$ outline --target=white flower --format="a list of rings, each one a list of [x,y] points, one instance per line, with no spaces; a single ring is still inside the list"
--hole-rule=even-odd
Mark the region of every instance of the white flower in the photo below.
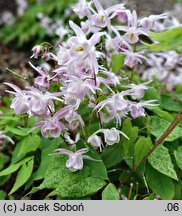
[[[94,134],[103,133],[104,133],[104,139],[107,145],[112,145],[116,143],[119,143],[120,139],[120,134],[121,134],[128,139],[130,139],[121,131],[120,131],[113,127],[114,128],[108,129],[101,129],[95,132]]]
[[[89,136],[87,142],[91,144],[95,149],[99,148],[101,153],[103,146],[103,144],[101,139],[98,135],[94,134],[91,134],[93,135]]]
[[[59,148],[54,151],[60,154],[64,154],[68,156],[69,157],[66,163],[66,167],[69,168],[70,171],[74,172],[78,170],[82,170],[83,168],[83,159],[86,159],[95,160],[90,157],[86,155],[82,155],[88,152],[88,149],[86,148],[79,149],[78,151],[74,152],[68,150],[63,148]]]

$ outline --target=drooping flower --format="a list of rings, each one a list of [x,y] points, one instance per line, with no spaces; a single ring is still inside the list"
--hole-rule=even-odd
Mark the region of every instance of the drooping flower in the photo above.
[[[142,60],[140,59],[143,59],[148,62],[148,59],[142,55],[144,53],[134,52],[130,50],[127,50],[120,52],[127,56],[125,57],[124,61],[124,65],[128,66],[128,67],[132,68],[138,64],[139,63],[143,64],[142,63]]]
[[[103,147],[104,147],[101,139],[98,135],[94,134],[93,133],[90,137],[89,135],[87,142],[91,144],[94,148],[94,149],[98,149],[98,147],[101,153]]]
[[[166,19],[169,15],[168,13],[162,13],[164,14],[156,15],[151,15],[148,17],[144,17],[139,20],[139,26],[140,26],[146,31],[150,32],[150,30],[152,30],[154,28],[155,22],[162,19]]]
[[[38,72],[40,76],[37,76],[34,81],[34,84],[40,88],[40,90],[44,90],[49,89],[50,85],[50,77],[49,75],[50,67],[49,65],[45,63],[46,64],[41,65],[41,67],[35,67],[30,61],[29,63],[33,69],[37,71]]]
[[[145,91],[146,90],[150,87],[145,86],[153,81],[151,81],[150,79],[150,81],[136,85],[137,84],[130,84],[124,87],[129,88],[130,88],[131,97],[135,100],[136,99],[140,99],[144,97]]]
[[[134,10],[131,15],[129,19],[128,20],[128,26],[117,26],[117,30],[123,31],[126,33],[123,36],[124,39],[129,43],[134,44],[138,42],[139,40],[139,35],[143,34],[144,35],[149,35],[147,34],[148,32],[143,29],[142,28],[138,26],[138,21],[136,11]]]
[[[45,52],[45,48],[44,47],[40,45],[35,45],[37,46],[34,46],[32,50],[33,54],[30,58],[34,58],[33,57],[37,59],[39,57],[43,56],[43,55]]]
[[[71,171],[74,172],[78,170],[82,170],[83,168],[83,159],[95,160],[91,158],[91,157],[87,155],[82,155],[88,152],[89,150],[86,148],[79,149],[78,151],[74,152],[68,150],[63,148],[58,148],[60,149],[56,149],[55,152],[57,152],[59,154],[64,154],[68,156],[69,157],[66,163],[66,167]]]
[[[99,103],[95,108],[95,111],[97,108],[99,113],[104,107],[105,107],[109,115],[107,118],[107,116],[103,116],[105,120],[106,122],[108,117],[108,120],[109,121],[115,119],[116,121],[116,125],[121,125],[121,119],[127,115],[129,110],[129,101],[125,99],[124,98],[125,95],[129,95],[129,92],[127,91],[119,93],[114,93],[105,100]]]
[[[77,14],[80,19],[84,18],[82,17],[87,17],[91,15],[91,13],[89,9],[91,5],[91,2],[89,2],[86,0],[79,0],[79,2],[73,6],[73,11]]]
[[[77,77],[72,76],[72,77],[68,78],[70,79],[66,81],[66,85],[62,88],[62,94],[64,95],[65,103],[73,106],[75,110],[78,109],[78,108],[80,104],[85,98],[86,96],[90,97],[93,93],[94,95],[97,88],[98,89],[93,83],[94,82],[90,79],[87,79],[83,80]]]
[[[62,131],[66,129],[65,128],[64,124],[60,122],[60,118],[61,119],[69,112],[70,108],[69,107],[65,107],[61,109],[61,110],[56,113],[55,113],[53,117],[47,116],[45,116],[44,120],[39,122],[34,125],[33,130],[37,128],[41,127],[41,132],[44,137],[49,138],[47,137],[52,137],[56,138],[59,137]]]
[[[28,113],[29,111],[29,96],[27,95],[25,90],[21,90],[20,88],[13,84],[5,82],[4,84],[7,85],[12,88],[15,92],[7,90],[5,91],[12,94],[16,96],[15,97],[12,102],[10,108],[14,109],[15,113],[17,114],[21,114]]]
[[[145,111],[144,107],[147,106],[158,106],[158,104],[156,104],[152,103],[157,101],[155,100],[151,100],[147,101],[141,101],[137,103],[135,102],[130,102],[130,113],[132,117],[132,118],[136,118],[140,117],[145,116]]]
[[[52,100],[57,100],[61,102],[63,101],[60,98],[56,97],[61,95],[61,92],[53,93],[48,92],[44,93],[41,91],[33,87],[28,88],[30,89],[27,93],[30,97],[29,106],[29,110],[30,108],[31,114],[32,114],[36,116],[47,115],[47,114],[49,111],[49,109],[54,110],[54,104]],[[48,105],[49,107],[48,109]]]
[[[114,128],[108,129],[100,129],[94,133],[94,135],[99,133],[103,133],[104,135],[104,139],[106,144],[108,145],[112,145],[119,142],[120,140],[120,134],[127,138],[128,139],[129,139],[122,131],[118,130],[117,129],[113,127]]]
[[[125,10],[124,4],[118,4],[110,7],[106,9],[104,9],[98,0],[93,0],[96,10],[94,8],[90,7],[89,8],[92,13],[92,15],[89,15],[88,19],[86,22],[82,23],[82,28],[85,30],[86,34],[89,34],[90,32],[94,33],[99,31],[104,28],[107,28],[109,31],[110,32],[112,31],[117,34],[117,32],[115,28],[111,25],[111,21],[116,15],[117,17],[116,11],[119,12]]]
[[[85,124],[81,116],[72,108],[70,108],[69,112],[65,115],[65,119],[67,122],[69,130],[73,131],[74,130],[78,129],[79,127],[83,128],[85,125]]]

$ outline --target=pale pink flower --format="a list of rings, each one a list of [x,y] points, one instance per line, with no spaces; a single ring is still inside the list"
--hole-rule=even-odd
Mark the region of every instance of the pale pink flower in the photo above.
[[[98,109],[98,113],[99,112],[105,107],[109,115],[108,117],[105,115],[103,115],[103,120],[107,122],[107,117],[109,121],[115,119],[116,121],[116,125],[121,125],[121,119],[127,115],[129,110],[129,101],[123,98],[123,96],[128,95],[129,95],[129,92],[127,91],[124,92],[115,94],[116,93],[114,93],[105,100],[101,102],[96,106],[94,110]]]
[[[40,76],[37,76],[34,81],[34,84],[39,87],[40,90],[44,90],[49,89],[50,85],[50,75],[49,77],[50,66],[47,64],[46,63],[39,67],[35,67],[30,61],[29,63],[33,69],[37,71],[38,72]]]
[[[103,146],[104,148],[103,143],[101,139],[98,135],[94,134],[93,133],[90,137],[89,135],[87,142],[91,144],[94,148],[94,149],[98,149],[98,147],[101,153]]]
[[[4,84],[5,84],[12,88],[15,92],[7,90],[5,91],[12,94],[16,96],[15,97],[12,102],[10,106],[10,108],[14,109],[15,113],[18,114],[28,113],[29,111],[29,95],[28,97],[25,90],[21,90],[20,88],[13,84],[5,82]]]
[[[126,32],[123,36],[124,39],[129,43],[134,44],[138,42],[139,40],[139,35],[143,34],[148,36],[147,31],[146,31],[138,26],[138,23],[136,11],[134,10],[131,15],[130,19],[128,21],[128,26],[117,26],[117,28],[115,29]]]
[[[130,84],[124,87],[129,88],[130,88],[130,92],[131,96],[134,100],[136,99],[140,99],[144,97],[145,91],[146,90],[150,87],[145,86],[153,81],[151,81],[150,79],[150,81],[136,85],[137,84]]]
[[[54,93],[52,93],[48,92],[44,93],[41,91],[33,87],[28,88],[30,89],[27,93],[30,97],[29,105],[29,109],[33,115],[37,116],[46,115],[49,111],[48,106],[53,112],[54,108],[54,104],[52,100],[56,100],[62,102],[62,100],[56,96],[60,96],[61,94],[60,92]]]
[[[156,104],[152,103],[157,101],[155,100],[151,100],[147,101],[142,101],[138,103],[134,102],[130,102],[130,113],[132,117],[132,118],[136,118],[140,117],[145,116],[145,111],[144,107],[147,106],[158,106],[158,104]]]
[[[144,17],[139,20],[139,25],[144,29],[149,32],[154,28],[155,22],[159,20],[166,19],[169,15],[169,13],[162,13],[164,14],[156,15],[151,15],[148,17]]]
[[[80,19],[82,19],[82,18],[87,16],[87,17],[91,15],[91,13],[89,9],[90,5],[91,7],[91,2],[89,2],[86,0],[79,0],[79,2],[72,7],[74,12],[77,14]]]
[[[49,138],[47,137],[52,137],[56,138],[60,136],[61,132],[66,129],[63,123],[60,122],[60,118],[61,119],[69,112],[70,108],[68,107],[64,107],[59,111],[56,113],[55,113],[53,117],[49,116],[45,116],[44,120],[35,124],[33,128],[33,130],[37,128],[41,127],[41,132],[44,137]]]
[[[104,140],[107,145],[112,145],[116,143],[119,143],[120,139],[120,134],[124,136],[125,138],[129,139],[122,131],[118,130],[117,129],[113,127],[114,128],[108,129],[100,129],[94,133],[94,135],[99,133],[103,133],[104,135]]]
[[[132,68],[138,64],[139,63],[143,64],[142,63],[142,60],[140,59],[143,59],[148,62],[148,59],[143,56],[142,53],[136,52],[134,52],[130,50],[125,50],[124,52],[120,52],[127,56],[125,57],[124,61],[124,65],[128,66],[128,67]]]
[[[44,47],[40,45],[35,45],[37,46],[34,46],[32,50],[33,54],[31,57],[32,59],[33,57],[37,59],[39,57],[43,56],[45,52],[45,48]]]
[[[87,155],[82,155],[88,152],[89,150],[86,148],[79,149],[78,151],[74,152],[68,150],[63,148],[58,148],[60,149],[56,149],[55,152],[57,152],[59,154],[64,154],[68,156],[69,157],[66,163],[66,167],[71,171],[74,172],[78,170],[82,170],[83,168],[83,159],[95,160],[91,158],[91,157]]]

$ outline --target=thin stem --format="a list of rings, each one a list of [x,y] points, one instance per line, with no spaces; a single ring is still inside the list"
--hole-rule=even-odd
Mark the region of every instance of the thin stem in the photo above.
[[[123,181],[123,182],[127,181],[136,170],[146,161],[153,152],[166,138],[173,130],[181,120],[182,118],[182,108],[178,113],[175,118],[171,123],[164,133],[163,133],[159,139],[157,139],[153,147],[147,154],[143,159],[138,165],[133,167],[133,168]]]
[[[100,128],[102,128],[102,124],[101,117],[99,111],[98,113],[97,111],[100,125]],[[96,74],[94,72],[94,78],[95,86],[97,86]],[[99,95],[98,97],[98,92],[96,89],[96,105],[99,103],[97,102]]]
[[[132,199],[131,198],[131,195],[133,187],[133,183],[130,183],[130,187],[128,196],[128,200]]]
[[[134,82],[133,81],[134,75],[136,71],[136,67],[134,67],[131,72],[131,76],[129,80],[130,83]]]
[[[136,183],[136,195],[138,195],[139,187],[139,183],[137,181]]]

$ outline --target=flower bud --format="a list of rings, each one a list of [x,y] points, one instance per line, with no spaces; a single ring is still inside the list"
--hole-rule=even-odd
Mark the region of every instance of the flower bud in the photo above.
[[[37,59],[39,57],[43,55],[45,51],[44,47],[40,45],[37,45],[33,47],[32,52],[33,50],[33,56],[32,54],[31,59],[33,57]]]

